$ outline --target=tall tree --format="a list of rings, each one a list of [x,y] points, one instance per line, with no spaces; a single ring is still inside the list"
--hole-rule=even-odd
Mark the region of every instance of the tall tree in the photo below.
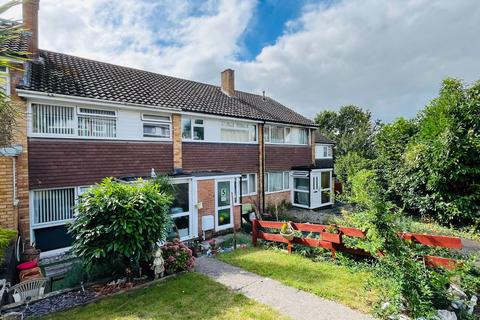
[[[0,70],[0,76],[3,76],[0,81],[5,81],[5,77],[9,77],[4,70],[8,68],[13,69],[17,69],[18,67],[11,63],[13,57],[15,60],[25,60],[26,52],[20,52],[13,50],[14,46],[10,45],[19,40],[23,31],[22,24],[17,22],[0,18]],[[17,107],[14,102],[11,101],[7,92],[0,90],[0,147],[10,146],[13,142],[14,138],[14,134],[17,126],[17,119],[20,115]],[[13,0],[0,5],[0,15],[4,13],[13,7],[21,3],[21,0]]]
[[[323,111],[317,114],[315,121],[320,127],[320,130],[325,136],[337,142],[336,151],[337,156],[343,156],[350,152],[356,152],[357,154],[366,158],[371,158],[373,155],[373,139],[378,123],[372,121],[371,112],[352,105],[342,106],[338,112],[332,111]]]

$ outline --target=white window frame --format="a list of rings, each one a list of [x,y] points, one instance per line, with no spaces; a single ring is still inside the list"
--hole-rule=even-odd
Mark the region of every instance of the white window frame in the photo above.
[[[258,141],[257,126],[256,124],[239,122],[240,121],[229,120],[225,120],[221,122],[220,131],[220,138],[219,140],[223,143],[255,143]],[[222,137],[222,130],[225,130],[223,129],[228,130],[246,132],[248,136],[248,141],[235,141],[223,140]],[[253,140],[251,134],[252,132],[252,127],[253,125],[253,130],[254,138]],[[229,124],[231,123],[232,125]]]
[[[142,123],[141,128],[141,133],[143,138],[153,139],[157,140],[170,140],[172,137],[172,123],[171,116],[163,115],[158,115],[146,113],[142,113],[141,116]],[[145,134],[144,129],[145,124],[146,125],[154,126],[163,125],[168,125],[169,135],[168,137],[164,137],[162,136]],[[169,118],[164,120],[160,119],[155,119],[155,117],[158,117]]]
[[[266,172],[265,175],[265,186],[266,184],[265,194],[270,194],[274,193],[290,191],[292,182],[291,181],[291,176],[290,171],[272,171],[270,172]],[[269,175],[273,173],[282,173],[282,190],[274,191],[269,191],[270,187],[269,185],[270,183]]]
[[[195,220],[197,220],[197,216],[195,213],[193,197],[194,197],[193,183],[192,183],[191,179],[179,178],[171,179],[171,182],[173,185],[178,184],[182,184],[187,183],[188,185],[189,209],[189,211],[185,212],[178,213],[172,214],[170,212],[170,216],[172,219],[179,218],[185,216],[189,216],[189,228],[190,232],[188,236],[180,238],[181,241],[185,241],[190,240],[196,237],[197,233],[196,227]]]
[[[315,147],[315,158],[318,159],[332,159],[333,157],[333,147],[332,145],[324,144],[316,144]],[[325,154],[326,152],[326,156]]]
[[[305,208],[309,208],[311,203],[311,193],[313,190],[312,186],[310,186],[310,178],[308,173],[306,174],[301,174],[297,173],[293,175],[292,180],[292,191],[291,202],[293,205]],[[305,193],[308,194],[309,205],[299,204],[294,201],[295,197],[295,192]],[[299,189],[295,188],[295,179],[304,179],[308,181],[309,186],[307,190]]]
[[[242,193],[241,196],[243,197],[248,196],[252,196],[257,194],[258,187],[257,174],[255,173],[247,173],[241,175],[241,182],[246,181],[247,185],[247,191],[248,192],[244,193],[245,190],[241,189]],[[240,203],[240,193],[241,185],[240,178],[235,178],[234,187],[234,196],[235,194],[234,201],[235,205],[239,205]],[[250,182],[250,177],[253,176],[254,178],[254,184],[253,186],[255,191],[254,192],[250,192],[252,186]]]
[[[181,130],[182,140],[185,141],[201,141],[201,142],[205,141],[205,134],[206,136],[205,127],[205,119],[198,117],[182,117],[181,124]],[[184,137],[183,134],[183,120],[189,120],[190,122],[190,137]],[[203,128],[203,139],[194,139],[194,128],[196,127]],[[197,120],[201,120],[203,124],[195,124],[196,119]]]
[[[319,183],[320,199],[320,206],[327,206],[333,204],[333,170],[331,169],[323,169],[321,170],[320,171]],[[328,172],[330,177],[329,180],[329,187],[327,188],[322,188],[321,183],[321,176],[323,172]],[[323,203],[322,202],[322,192],[324,191],[329,191],[329,202]]]
[[[75,219],[73,212],[73,218],[69,219],[56,221],[47,223],[43,223],[35,224],[34,199],[34,195],[36,191],[61,190],[70,189],[74,189],[74,205],[78,205],[78,196],[86,191],[81,189],[90,186],[75,186],[71,187],[51,188],[38,189],[29,191],[29,200],[30,232],[30,244],[33,244],[35,241],[35,230],[51,227],[53,227],[65,225]],[[66,247],[48,251],[41,252],[41,258],[60,254],[69,251],[72,247]]]
[[[76,124],[76,135],[80,138],[84,138],[89,139],[94,138],[109,139],[113,139],[117,138],[118,123],[117,110],[108,109],[95,107],[96,106],[76,106],[76,117],[74,117]],[[88,117],[100,119],[115,119],[115,127],[113,131],[115,135],[111,136],[100,136],[80,135],[79,122],[79,117]],[[111,112],[114,114],[99,114],[84,112],[81,111],[82,109],[86,109]]]
[[[5,81],[4,82],[0,84],[5,87],[5,93],[6,97],[10,97],[11,95],[11,82],[10,71],[8,67],[7,68],[6,66],[4,71],[0,71],[0,78],[4,80],[1,81]]]
[[[264,141],[266,144],[279,145],[293,145],[306,146],[310,145],[310,131],[308,128],[291,126],[287,126],[272,124],[265,124],[264,127]],[[305,130],[307,134],[307,141],[305,144],[301,143],[292,142],[292,130],[295,128],[301,130]],[[272,142],[272,127],[283,128],[283,132],[284,140],[283,142]]]

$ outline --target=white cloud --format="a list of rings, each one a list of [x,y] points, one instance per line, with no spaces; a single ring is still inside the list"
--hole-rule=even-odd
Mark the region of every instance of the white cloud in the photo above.
[[[480,7],[477,0],[446,1],[440,0],[379,1],[375,0],[345,0],[329,6],[310,4],[304,8],[299,18],[286,24],[284,34],[272,45],[267,47],[251,62],[240,61],[236,58],[243,48],[240,42],[255,9],[255,0],[244,1],[214,0],[200,3],[188,0],[168,1],[103,0],[69,1],[41,0],[40,21],[40,44],[42,48],[120,64],[211,83],[219,83],[219,72],[226,67],[236,68],[237,89],[258,92],[266,90],[267,94],[303,114],[312,117],[319,111],[328,108],[335,109],[344,104],[354,104],[371,109],[375,117],[390,120],[398,116],[412,116],[437,94],[441,79],[450,76],[472,81],[480,77],[480,41],[477,41],[480,23]]]

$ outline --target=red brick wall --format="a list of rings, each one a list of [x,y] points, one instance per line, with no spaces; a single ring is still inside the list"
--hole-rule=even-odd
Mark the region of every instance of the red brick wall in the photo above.
[[[238,144],[206,143],[184,142],[182,147],[183,155],[182,161],[184,170],[189,172],[202,171],[218,171],[238,173],[249,173],[258,172],[259,168],[259,150],[258,145]]]
[[[295,166],[310,166],[312,163],[312,151],[310,146],[301,146],[279,145],[265,145],[265,171],[284,170],[289,170]]]
[[[30,189],[68,186],[89,185],[99,181],[106,177],[132,176],[149,175],[152,167],[159,173],[170,173],[173,169],[173,148],[171,143],[149,142],[115,141],[76,140],[52,139],[43,139],[29,138],[29,159]]]
[[[290,191],[287,191],[283,192],[267,193],[265,196],[265,202],[266,206],[272,205],[272,206],[276,204],[279,205],[282,201],[286,200],[289,204],[291,201],[291,193]]]
[[[0,227],[10,229],[16,230],[18,221],[18,208],[14,206],[13,201],[14,201],[13,186],[14,182],[13,175],[13,163],[14,159],[12,157],[8,157],[0,156],[0,173],[1,171],[0,180]]]
[[[198,202],[202,202],[203,208],[198,210],[198,233],[201,238],[202,235],[202,216],[213,215],[216,220],[215,205],[215,179],[210,180],[201,180],[197,182]],[[241,206],[234,206],[234,225],[236,229],[240,229],[241,210]]]

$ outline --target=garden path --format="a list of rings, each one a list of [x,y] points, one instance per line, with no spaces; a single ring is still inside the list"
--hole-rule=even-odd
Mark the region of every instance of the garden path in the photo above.
[[[202,256],[196,260],[195,270],[232,289],[239,292],[252,299],[269,306],[278,311],[294,319],[311,320],[354,320],[373,319],[373,318],[358,311],[349,308],[336,302],[321,298],[307,292],[284,285],[275,280],[257,275],[213,258]],[[319,279],[312,279],[312,281],[319,281]]]

